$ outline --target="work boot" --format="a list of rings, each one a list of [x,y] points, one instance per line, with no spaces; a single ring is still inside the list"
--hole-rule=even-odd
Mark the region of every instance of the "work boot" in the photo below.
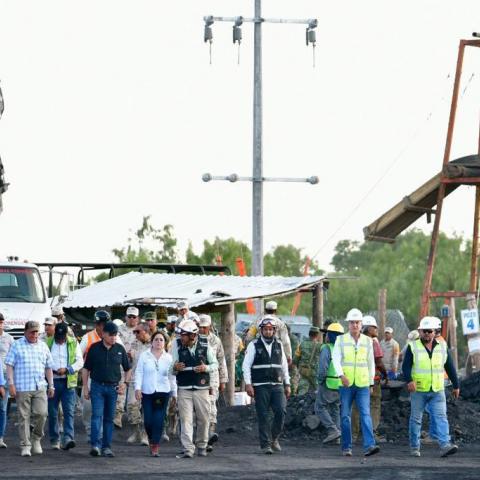
[[[364,456],[370,456],[379,453],[380,449],[378,445],[374,445],[367,448],[364,453]]]
[[[4,441],[3,437],[0,437],[0,448],[7,448],[7,444]]]
[[[60,442],[52,442],[51,444],[51,448],[54,450],[60,450]]]
[[[137,443],[141,441],[141,433],[140,426],[135,424],[133,433],[127,438],[127,443],[133,444]]]
[[[116,456],[110,448],[103,448],[101,453],[103,457],[112,458]]]
[[[328,430],[328,434],[322,442],[324,444],[326,444],[338,439],[341,437],[341,433],[337,428],[333,428]]]
[[[191,459],[193,458],[193,454],[189,452],[184,452],[177,455],[176,456],[177,459]]]
[[[43,452],[40,441],[39,439],[32,439],[32,446],[31,450],[33,454],[37,454],[39,455],[43,453]]]
[[[261,452],[262,450],[262,453],[269,455],[273,454],[273,451],[271,447],[269,446],[265,446],[267,447],[262,447]]]
[[[116,412],[113,423],[114,423],[115,428],[120,429],[124,428],[123,427],[122,422],[123,412]]]
[[[67,441],[62,447],[63,450],[69,450],[73,448],[75,448],[76,444],[74,440],[71,439]]]
[[[21,449],[21,456],[24,457],[30,457],[31,455],[31,447],[29,446],[22,446]]]
[[[210,437],[208,441],[208,445],[212,445],[218,441],[219,437],[219,436],[215,431]]]
[[[455,454],[458,450],[458,446],[454,444],[450,443],[449,443],[442,447],[441,446],[440,452],[440,456],[443,457],[447,457],[447,456]]]
[[[147,433],[142,428],[140,435],[140,441],[141,445],[147,446],[149,445],[149,441]]]
[[[346,450],[342,450],[342,455],[344,456],[351,457],[353,455],[352,450],[353,449],[344,449]]]
[[[272,450],[278,452],[280,452],[282,449],[279,443],[279,441],[278,439],[274,439],[272,442]]]
[[[101,452],[99,448],[97,447],[92,447],[89,453],[91,456],[96,457],[97,457],[101,455]]]

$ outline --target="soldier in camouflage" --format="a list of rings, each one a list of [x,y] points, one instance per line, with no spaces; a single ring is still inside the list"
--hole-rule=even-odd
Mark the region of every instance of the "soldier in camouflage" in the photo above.
[[[140,443],[147,446],[149,445],[148,437],[144,429],[141,411],[141,401],[136,400],[133,382],[128,386],[127,401],[127,410],[128,422],[133,426],[134,431],[127,440],[128,443]],[[128,353],[132,363],[132,376],[133,378],[140,354],[142,353],[150,348],[150,331],[148,326],[144,323],[140,323],[132,330],[136,338],[130,346]]]
[[[298,391],[299,383],[299,374],[297,366],[293,360],[289,365],[289,369],[291,390],[291,395],[297,395]],[[297,336],[291,332],[291,329],[289,325],[286,326],[289,336],[291,347],[292,352],[296,352],[299,346],[299,340]]]
[[[297,366],[300,377],[297,393],[303,395],[309,392],[316,392],[317,388],[317,368],[321,349],[320,336],[320,328],[312,326],[309,331],[309,338],[302,341],[296,350],[293,362]]]

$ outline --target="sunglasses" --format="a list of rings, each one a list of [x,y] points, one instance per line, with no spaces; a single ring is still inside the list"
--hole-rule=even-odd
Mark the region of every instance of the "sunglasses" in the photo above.
[[[133,332],[134,334],[138,334],[142,332],[139,330],[134,330]]]
[[[433,330],[429,329],[425,329],[424,328],[423,333],[429,334],[433,333]]]
[[[127,315],[127,318],[137,318],[137,316],[135,315]]]
[[[158,320],[154,319],[148,319],[145,321],[149,322],[154,321],[155,322]]]

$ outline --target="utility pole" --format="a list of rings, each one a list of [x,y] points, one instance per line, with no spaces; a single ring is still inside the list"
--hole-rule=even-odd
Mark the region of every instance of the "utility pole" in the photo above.
[[[263,128],[262,79],[262,23],[283,23],[306,24],[306,44],[315,47],[316,41],[315,29],[319,22],[315,19],[292,20],[284,19],[271,19],[263,18],[261,12],[261,0],[255,0],[254,18],[234,17],[222,17],[208,16],[204,17],[205,25],[204,41],[210,43],[210,49],[213,37],[211,25],[215,22],[233,22],[233,43],[241,44],[241,25],[245,22],[254,23],[254,87],[253,110],[253,164],[252,177],[240,177],[235,174],[225,177],[213,176],[207,173],[202,176],[203,181],[207,182],[212,180],[245,181],[252,181],[252,276],[263,276],[263,185],[264,181],[308,182],[312,184],[318,183],[318,177],[314,176],[305,179],[263,178],[263,145],[262,132]],[[257,314],[261,311],[257,307]]]

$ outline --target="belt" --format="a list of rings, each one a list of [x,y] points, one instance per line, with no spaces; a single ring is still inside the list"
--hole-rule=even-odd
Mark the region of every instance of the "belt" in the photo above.
[[[92,382],[103,386],[118,386],[118,382],[101,382],[94,380],[92,380]]]

